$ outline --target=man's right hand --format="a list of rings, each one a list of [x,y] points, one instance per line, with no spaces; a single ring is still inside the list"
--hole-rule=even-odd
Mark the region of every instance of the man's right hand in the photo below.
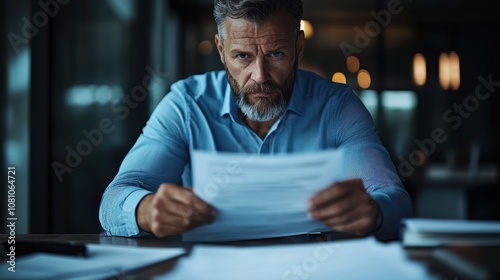
[[[186,188],[177,185],[164,183],[159,188],[156,193],[145,196],[139,204],[136,214],[136,219],[138,224],[141,229],[152,233],[158,237],[163,237],[171,235],[177,235],[203,224],[211,224],[215,219],[215,209],[211,206],[196,196],[190,188]]]

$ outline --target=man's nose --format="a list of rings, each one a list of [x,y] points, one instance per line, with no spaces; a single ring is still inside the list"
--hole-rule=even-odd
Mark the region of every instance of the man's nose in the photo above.
[[[269,77],[268,78],[267,67],[265,61],[266,60],[262,58],[259,58],[255,59],[251,70],[252,72],[252,80],[253,80],[258,84],[263,84],[263,83],[268,81]]]

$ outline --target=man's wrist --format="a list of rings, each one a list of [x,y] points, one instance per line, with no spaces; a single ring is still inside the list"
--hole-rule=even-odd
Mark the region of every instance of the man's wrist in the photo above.
[[[149,232],[151,231],[148,219],[148,210],[150,201],[153,197],[153,194],[148,194],[141,199],[136,209],[136,222],[139,229],[144,231]]]

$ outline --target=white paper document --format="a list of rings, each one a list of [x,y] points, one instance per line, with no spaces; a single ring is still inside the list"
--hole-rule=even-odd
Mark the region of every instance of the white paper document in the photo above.
[[[19,257],[16,261],[15,272],[10,272],[5,264],[0,266],[0,279],[70,279],[74,280],[93,279],[106,279],[121,275],[122,273],[182,255],[186,251],[182,248],[162,248],[136,247],[112,245],[87,244],[87,257],[68,256],[44,253],[40,253]]]
[[[429,247],[450,244],[464,243],[468,244],[485,245],[500,245],[500,221],[463,220],[443,219],[409,218],[401,221],[402,229],[401,233],[403,245],[408,246],[425,246]]]
[[[409,280],[413,279],[420,280],[443,279],[429,273],[423,263],[411,261],[406,255],[399,242],[387,244],[377,242],[373,237],[353,240],[328,242],[319,241],[313,243],[284,245],[239,247],[220,245],[195,245],[189,256],[180,259],[172,271],[153,279],[158,280],[173,279],[177,280],[210,279],[216,280],[235,279],[241,280],[308,279],[360,279]]]
[[[329,150],[320,152],[286,155],[256,155],[225,153],[192,152],[192,172],[194,193],[217,210],[216,220],[213,224],[201,226],[183,235],[183,241],[223,241],[267,238],[292,235],[331,230],[320,222],[310,219],[307,215],[308,201],[314,194],[335,182],[339,175],[342,154],[340,150]]]

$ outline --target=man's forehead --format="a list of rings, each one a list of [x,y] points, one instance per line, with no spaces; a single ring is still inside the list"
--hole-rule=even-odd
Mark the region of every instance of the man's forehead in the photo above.
[[[243,43],[247,41],[250,43],[264,44],[265,43],[272,43],[273,41],[286,40],[290,38],[290,33],[291,29],[290,24],[290,20],[285,12],[281,12],[271,17],[269,20],[262,23],[256,23],[243,18],[236,19],[230,18],[226,18],[225,27],[225,38],[235,42]]]
[[[254,38],[232,38],[226,39],[227,45],[232,47],[230,49],[236,48],[239,49],[244,49],[248,47],[257,46],[261,46],[265,48],[276,49],[281,49],[290,47],[291,43],[288,39],[289,34],[285,34],[282,36],[261,36]]]

